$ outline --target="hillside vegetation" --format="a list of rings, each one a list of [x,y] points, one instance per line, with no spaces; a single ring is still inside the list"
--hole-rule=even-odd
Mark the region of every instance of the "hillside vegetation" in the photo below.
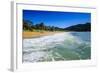
[[[69,27],[62,28],[53,26],[46,26],[43,22],[36,24],[35,24],[32,22],[28,20],[23,20],[23,31],[38,31],[36,32],[43,31],[91,31],[91,23],[79,24],[74,25]]]

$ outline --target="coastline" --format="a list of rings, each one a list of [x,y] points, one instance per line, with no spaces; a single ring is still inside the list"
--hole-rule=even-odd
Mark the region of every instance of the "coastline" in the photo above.
[[[32,31],[34,32],[26,31],[24,31],[23,33],[22,31],[22,35],[24,39],[27,38],[36,38],[44,36],[52,35],[58,33],[62,33],[62,31],[57,31],[51,32],[49,31],[37,32]]]

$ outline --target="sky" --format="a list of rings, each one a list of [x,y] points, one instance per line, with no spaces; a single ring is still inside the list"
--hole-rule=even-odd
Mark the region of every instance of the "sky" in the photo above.
[[[84,24],[88,22],[91,22],[91,13],[87,13],[73,12],[62,12],[58,11],[60,12],[56,11],[43,11],[29,10],[23,10],[23,18],[24,20],[28,20],[32,21],[34,25],[42,22],[46,25],[49,26],[53,26],[63,28],[78,24]]]

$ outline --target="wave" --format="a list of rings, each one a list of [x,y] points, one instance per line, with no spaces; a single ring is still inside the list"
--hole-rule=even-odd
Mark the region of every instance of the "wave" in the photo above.
[[[86,36],[85,34],[91,35],[87,33],[84,33],[82,34],[82,32],[77,33],[75,31],[74,33],[70,32],[64,32],[62,33],[58,33],[50,36],[49,34],[49,36],[45,36],[37,38],[25,39],[23,39],[23,62],[33,62],[52,61],[67,60],[74,60],[85,59],[89,59],[90,57],[90,41],[85,41],[87,40],[82,39],[83,35],[84,34],[85,38]],[[80,35],[76,36],[76,34],[79,34],[81,33],[82,35],[82,38]],[[87,37],[88,40],[91,37]]]

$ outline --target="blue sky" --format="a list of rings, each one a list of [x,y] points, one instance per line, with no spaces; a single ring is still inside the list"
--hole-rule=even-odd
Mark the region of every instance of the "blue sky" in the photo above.
[[[54,26],[58,27],[63,28],[78,24],[83,24],[87,22],[91,22],[91,13],[87,13],[73,12],[63,12],[49,11],[43,11],[29,10],[23,10],[23,19],[32,21],[34,23],[32,24],[37,24],[43,22],[45,25],[50,26]]]

